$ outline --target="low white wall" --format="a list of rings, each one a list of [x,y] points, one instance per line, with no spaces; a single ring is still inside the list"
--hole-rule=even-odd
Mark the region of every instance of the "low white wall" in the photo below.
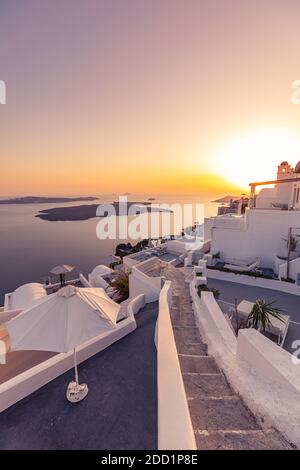
[[[246,362],[258,372],[266,379],[270,381],[274,386],[282,388],[284,392],[300,393],[300,366],[293,363],[291,354],[274,343],[254,329],[242,330],[239,331],[238,340],[238,359]]]
[[[195,280],[194,278],[190,285],[190,290],[193,302],[193,306],[197,324],[212,356],[214,356],[220,367],[225,370],[226,364],[231,363],[235,360],[237,347],[237,339],[219,306],[215,300],[212,293],[208,292],[202,292],[200,300],[195,285]]]
[[[123,258],[123,262],[125,270],[128,271],[134,266],[140,262],[141,261],[130,257],[132,256],[130,255],[128,255]]]
[[[200,299],[196,291],[194,279],[190,285],[196,319],[202,335],[207,343],[209,353],[214,356],[219,366],[224,372],[231,386],[243,399],[263,427],[273,427],[283,434],[288,441],[300,448],[300,364],[295,364],[292,360],[292,355],[287,352],[255,330],[251,329],[239,330],[238,340],[224,317],[214,298],[212,293],[203,292]]]
[[[203,273],[207,278],[216,279],[230,282],[234,282],[247,285],[265,288],[284,292],[295,295],[300,295],[300,286],[295,285],[295,284],[279,280],[266,279],[262,278],[239,274],[231,273],[220,271],[216,269],[212,269],[206,268]]]
[[[288,441],[300,448],[300,364],[295,364],[292,360],[292,355],[272,342],[255,330],[240,330],[238,340],[238,352],[237,359],[239,371],[243,371],[243,376],[236,378],[241,382],[245,376],[244,383],[240,384],[241,393],[250,409],[258,416],[260,416],[264,419],[264,423],[272,426],[281,432]]]
[[[197,448],[189,411],[187,399],[183,381],[172,327],[169,308],[170,302],[170,291],[171,281],[166,281],[161,291],[159,299],[159,313],[156,328],[157,364],[158,398],[158,450],[194,450]]]
[[[0,340],[0,365],[2,364],[6,364],[6,346],[4,342],[5,341]]]
[[[79,279],[83,286],[87,288],[91,288],[92,287],[90,283],[82,273],[79,274]]]
[[[0,412],[6,409],[43,386],[70,369],[74,368],[73,357],[73,352],[58,354],[42,363],[35,366],[0,385]],[[98,336],[91,340],[83,344],[76,349],[77,353],[77,359],[78,363],[84,362],[85,360],[98,353],[136,329],[136,322],[132,313],[129,317],[119,322],[114,330]],[[132,306],[128,305],[128,312],[131,308],[136,310],[136,305],[133,304]],[[142,298],[136,300],[138,303],[142,302]]]
[[[145,306],[146,302],[145,295],[143,294],[141,294],[136,296],[132,299],[127,299],[126,303],[127,307],[127,312],[128,316],[132,316],[136,315],[139,311],[141,309]]]
[[[151,277],[142,272],[138,267],[144,265],[149,265],[153,262],[157,262],[157,258],[151,258],[151,259],[144,261],[137,266],[133,266],[131,273],[129,276],[129,287],[130,297],[134,297],[142,293],[145,295],[146,303],[157,301],[159,297],[161,289],[162,283],[162,277]]]
[[[289,277],[297,281],[297,276],[300,272],[300,257],[290,261],[289,266]],[[288,263],[284,262],[279,266],[279,275],[282,279],[287,277],[287,264]],[[299,286],[295,288],[299,290],[300,293],[300,286]]]
[[[167,245],[167,250],[174,253],[179,255],[181,254],[185,254],[187,251],[187,243],[186,243],[182,241],[172,240],[170,240],[165,243],[166,247]]]

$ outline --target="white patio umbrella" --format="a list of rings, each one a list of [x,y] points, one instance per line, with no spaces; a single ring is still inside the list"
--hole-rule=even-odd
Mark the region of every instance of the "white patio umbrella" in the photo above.
[[[211,201],[212,203],[227,204],[231,202],[232,201],[240,199],[240,196],[234,196],[228,195],[226,196],[216,200]]]
[[[68,401],[76,402],[81,400],[88,394],[88,388],[86,384],[79,385],[76,356],[76,347],[102,333],[115,328],[120,306],[106,296],[103,289],[85,288],[78,288],[74,286],[65,286],[57,292],[46,297],[37,302],[33,307],[26,310],[10,321],[6,325],[10,338],[11,350],[38,350],[60,352],[68,352],[73,350],[74,357],[75,379],[68,386],[67,395]]]
[[[65,278],[66,274],[74,270],[74,266],[71,266],[66,264],[62,264],[57,266],[56,266],[50,270],[50,273],[61,276],[60,277],[60,280],[61,286],[62,288],[65,284]]]

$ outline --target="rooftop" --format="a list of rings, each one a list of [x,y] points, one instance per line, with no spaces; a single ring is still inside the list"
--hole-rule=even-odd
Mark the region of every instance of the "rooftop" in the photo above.
[[[157,381],[156,350],[154,342],[155,325],[158,311],[157,302],[146,305],[136,316],[137,329],[131,334],[79,365],[79,377],[89,385],[89,393],[86,399],[75,405],[66,401],[66,386],[73,377],[73,369],[67,372],[8,409],[1,413],[0,430],[0,449],[157,449]]]

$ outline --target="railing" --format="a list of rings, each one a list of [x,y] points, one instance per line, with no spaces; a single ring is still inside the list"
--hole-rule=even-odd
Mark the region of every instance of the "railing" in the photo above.
[[[217,300],[217,302],[223,313],[227,315],[230,318],[235,312],[235,305],[232,303],[226,302],[221,300]]]

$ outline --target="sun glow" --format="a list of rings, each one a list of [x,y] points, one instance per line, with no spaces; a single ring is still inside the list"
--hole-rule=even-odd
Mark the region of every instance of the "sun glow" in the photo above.
[[[221,175],[227,180],[244,188],[248,187],[249,183],[255,181],[262,181],[276,179],[277,166],[281,161],[286,160],[293,165],[300,160],[300,139],[294,135],[287,132],[280,132],[258,131],[253,133],[245,134],[226,143],[219,149],[214,160],[215,172]]]

